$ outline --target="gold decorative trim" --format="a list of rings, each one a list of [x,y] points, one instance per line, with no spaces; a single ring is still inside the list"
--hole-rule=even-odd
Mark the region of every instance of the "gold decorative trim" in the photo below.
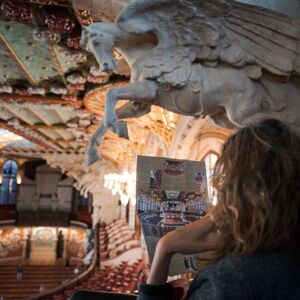
[[[98,88],[97,88],[91,91],[86,94],[83,101],[85,106],[89,111],[100,115],[103,116],[105,107],[105,98],[106,94],[110,88],[115,87],[119,87],[124,86],[128,84],[128,82],[124,81],[120,82],[110,83]],[[128,101],[126,100],[118,100],[116,108],[118,108],[123,105]]]
[[[233,129],[229,129],[214,127],[210,127],[202,130],[199,134],[199,139],[204,140],[202,139],[212,138],[216,138],[221,140],[225,142],[229,136],[235,133],[237,131]]]
[[[84,26],[87,26],[93,23],[93,17],[91,11],[87,10],[78,10],[74,12],[80,24]]]

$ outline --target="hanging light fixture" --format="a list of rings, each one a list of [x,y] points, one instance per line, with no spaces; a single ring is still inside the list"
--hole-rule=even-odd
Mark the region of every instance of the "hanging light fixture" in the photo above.
[[[136,181],[136,173],[130,173],[126,171],[121,174],[113,173],[105,174],[104,177],[104,187],[110,190],[113,195],[115,195],[119,194],[122,205],[127,205],[130,200],[131,205],[135,205],[136,203],[135,193]]]

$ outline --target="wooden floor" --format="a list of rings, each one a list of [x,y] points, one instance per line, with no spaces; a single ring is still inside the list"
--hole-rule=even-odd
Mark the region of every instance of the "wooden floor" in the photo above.
[[[4,297],[5,300],[24,300],[29,298],[34,295],[39,293],[41,286],[43,286],[47,291],[62,284],[66,280],[70,279],[74,277],[74,273],[73,268],[66,268],[63,266],[58,265],[44,266],[38,266],[28,265],[24,266],[23,278],[21,280],[17,280],[16,276],[17,270],[17,266],[7,265],[2,265],[0,268],[0,296]]]

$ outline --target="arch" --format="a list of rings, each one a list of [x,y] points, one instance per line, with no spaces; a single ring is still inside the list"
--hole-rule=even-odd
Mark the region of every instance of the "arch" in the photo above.
[[[15,204],[16,204],[17,192],[17,176],[19,167],[17,163],[13,160],[6,160],[2,167],[2,181],[0,191],[0,205]]]
[[[197,159],[198,160],[203,161],[201,160],[205,160],[206,157],[211,154],[215,154],[218,158],[220,155],[220,151],[218,151],[214,148],[208,145],[207,146],[203,148]]]

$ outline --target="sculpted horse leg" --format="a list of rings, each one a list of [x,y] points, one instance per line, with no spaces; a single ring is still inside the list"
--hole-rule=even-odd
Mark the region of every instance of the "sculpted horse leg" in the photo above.
[[[133,118],[137,118],[149,113],[151,110],[151,103],[143,102],[128,102],[121,107],[116,110],[117,118],[120,119]]]
[[[102,121],[96,130],[90,138],[88,147],[87,151],[86,160],[87,165],[90,165],[99,160],[100,158],[98,154],[97,149],[99,147],[102,137],[104,136],[108,129]],[[124,105],[116,110],[116,114],[119,120],[120,119],[135,117],[139,117],[146,114],[150,112],[151,104],[145,103],[132,102]],[[113,130],[118,136],[128,138],[127,127],[125,122],[116,122],[114,126]]]
[[[115,129],[117,117],[116,113],[115,108],[117,101],[122,99],[127,100],[138,102],[145,102],[151,104],[156,97],[158,86],[156,82],[151,80],[146,80],[139,82],[133,83],[123,87],[113,88],[109,90],[106,96],[105,112],[104,117],[104,125],[108,127],[113,130]]]
[[[86,155],[86,164],[89,165],[93,164],[94,163],[100,159],[99,155],[98,154],[97,149],[100,144],[102,137],[104,136],[108,129],[104,124],[103,120],[90,138]]]

